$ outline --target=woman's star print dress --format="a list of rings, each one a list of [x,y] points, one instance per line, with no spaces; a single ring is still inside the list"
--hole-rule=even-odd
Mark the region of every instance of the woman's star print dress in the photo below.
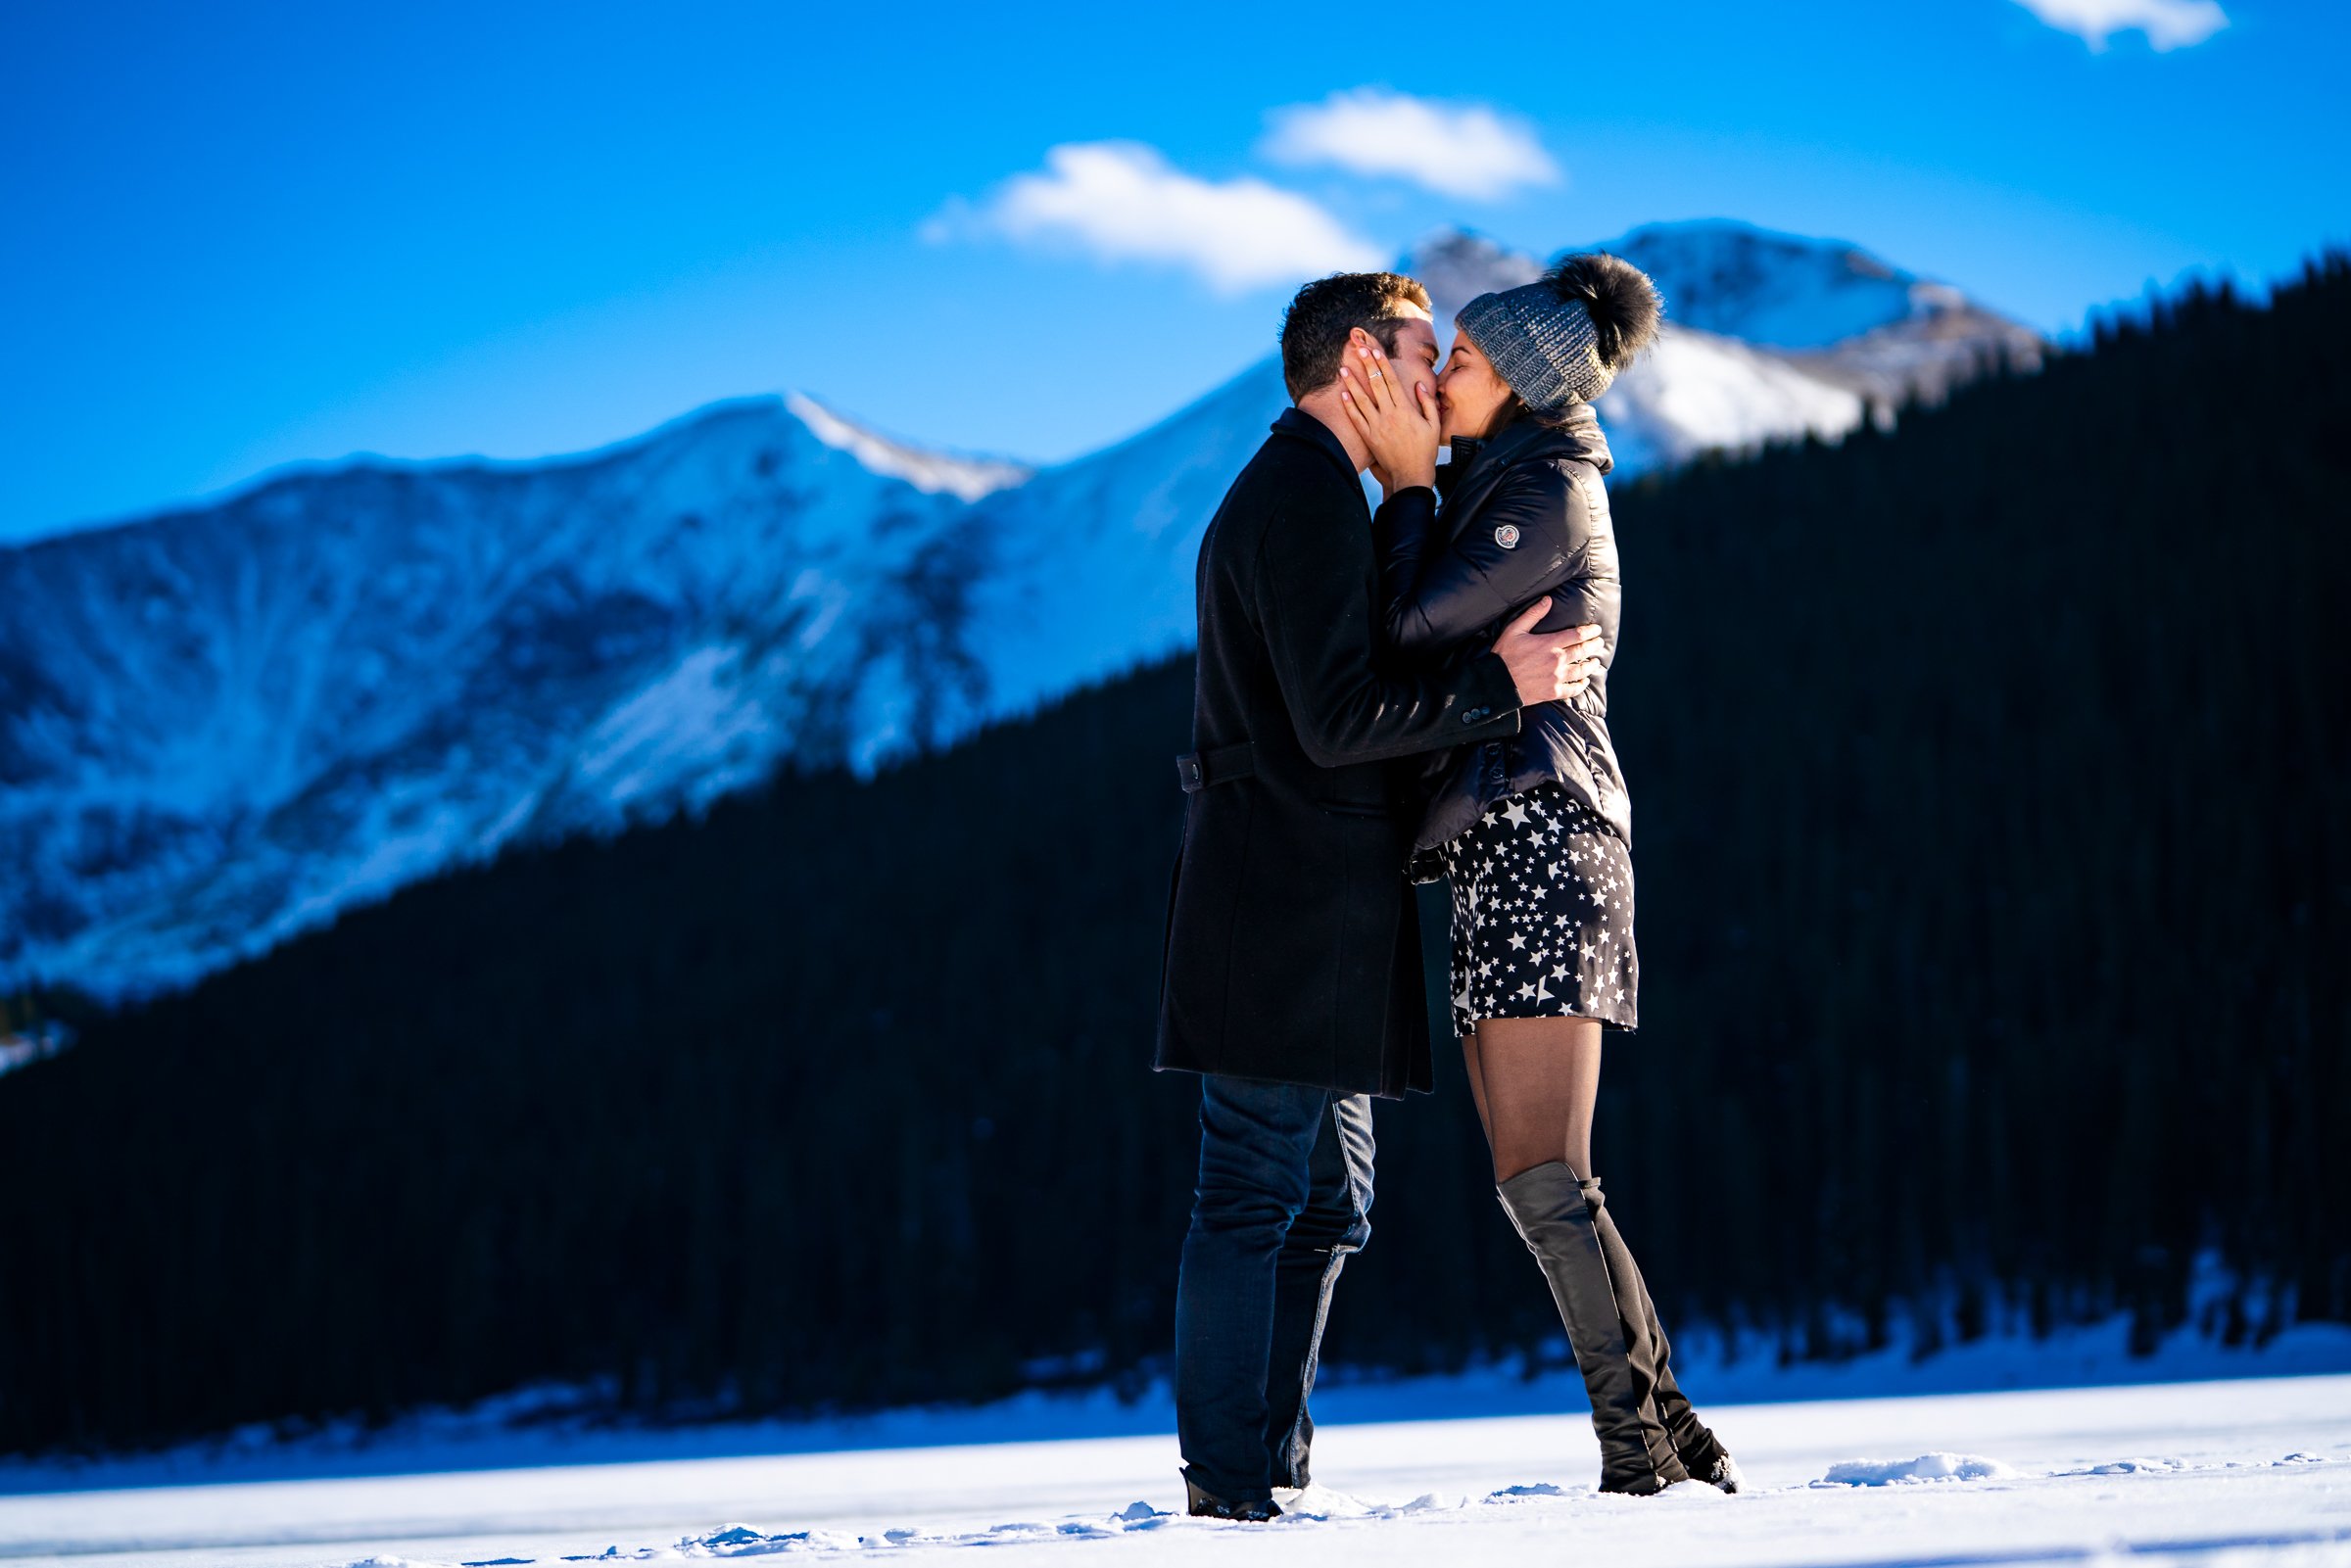
[[[1588,1017],[1628,1031],[1636,1026],[1638,967],[1633,928],[1633,882],[1627,848],[1607,825],[1554,781],[1491,805],[1474,825],[1436,851],[1452,890],[1451,992],[1456,1034],[1469,1034],[1477,1021],[1495,1018]]]

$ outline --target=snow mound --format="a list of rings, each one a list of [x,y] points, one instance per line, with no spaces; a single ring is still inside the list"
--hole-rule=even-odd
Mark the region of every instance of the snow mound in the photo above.
[[[1469,1502],[1465,1496],[1426,1493],[1401,1503],[1388,1503],[1363,1498],[1317,1484],[1297,1493],[1291,1500],[1281,1502],[1283,1522],[1316,1523],[1336,1520],[1380,1520],[1465,1508]]]
[[[768,1535],[746,1525],[732,1524],[717,1530],[680,1540],[673,1552],[659,1553],[649,1549],[627,1555],[649,1557],[657,1554],[690,1557],[727,1557],[781,1554],[796,1552],[852,1550],[865,1544],[860,1538],[844,1532],[816,1530]],[[615,1561],[623,1555],[614,1547],[602,1555]]]
[[[1638,1500],[1659,1506],[1690,1507],[1710,1507],[1728,1496],[1710,1483],[1693,1476],[1669,1485],[1660,1493]]]
[[[1854,1459],[1834,1464],[1815,1486],[1879,1486],[1924,1482],[2012,1479],[2018,1472],[2000,1461],[1982,1456],[1939,1451],[1903,1459]]]

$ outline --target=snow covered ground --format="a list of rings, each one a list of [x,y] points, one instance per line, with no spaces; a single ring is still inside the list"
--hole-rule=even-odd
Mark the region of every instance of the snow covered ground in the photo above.
[[[1257,1529],[1177,1518],[1173,1438],[1148,1436],[24,1496],[0,1500],[0,1558],[84,1564],[508,1564],[778,1555],[939,1558],[986,1545],[990,1562],[1140,1565],[1200,1562],[1399,1563],[1559,1561],[1698,1564],[2001,1564],[2134,1561],[2267,1564],[2351,1562],[2351,1377],[2334,1376],[1716,1407],[1711,1415],[1746,1466],[1751,1491],[1730,1498],[1693,1483],[1654,1499],[1607,1498],[1588,1490],[1598,1459],[1588,1422],[1579,1414],[1331,1425],[1317,1435],[1318,1483],[1280,1523]]]
[[[77,1468],[0,1467],[0,1561],[118,1565],[480,1565],[786,1555],[939,1561],[972,1545],[991,1548],[988,1560],[1116,1567],[1202,1561],[1331,1563],[1996,1564],[2109,1562],[2351,1565],[2351,1374],[2338,1372],[1976,1393],[1883,1392],[2066,1370],[2097,1383],[2124,1367],[2115,1336],[2094,1330],[2052,1347],[1985,1346],[1909,1367],[1887,1358],[1827,1373],[1692,1363],[1687,1381],[1747,1470],[1751,1491],[1731,1498],[1693,1484],[1651,1500],[1597,1496],[1597,1449],[1571,1377],[1504,1374],[1339,1386],[1318,1396],[1317,1485],[1271,1528],[1210,1524],[1175,1516],[1181,1496],[1165,1402],[1029,1398],[980,1411],[904,1413],[853,1422],[594,1431],[448,1419],[358,1446],[342,1438],[217,1448]],[[2350,1364],[2351,1333],[2296,1328],[2261,1355],[2177,1342],[2140,1374]],[[1798,1389],[1881,1396],[1738,1402]]]

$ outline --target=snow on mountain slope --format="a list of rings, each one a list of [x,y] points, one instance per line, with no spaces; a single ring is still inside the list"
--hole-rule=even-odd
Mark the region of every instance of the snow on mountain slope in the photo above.
[[[1851,246],[1772,233],[1742,223],[1708,220],[1649,226],[1593,248],[1624,256],[1652,273],[1664,300],[1666,320],[1657,345],[1597,403],[1622,476],[1689,460],[1708,450],[1744,451],[1774,440],[1841,436],[1873,410],[1891,411],[1914,397],[1931,403],[2002,358],[2024,370],[2038,367],[2043,344],[2032,331],[1970,303],[1957,290],[1899,271]],[[1422,242],[1406,265],[1428,286],[1442,326],[1477,293],[1519,286],[1541,275],[1541,263],[1479,236],[1448,229]]]
[[[691,809],[766,777],[782,759],[867,769],[1189,643],[1193,562],[1206,519],[1287,398],[1269,358],[1147,431],[1095,454],[1045,470],[936,452],[882,436],[802,396],[720,404],[613,450],[539,463],[359,463],[277,478],[222,502],[0,552],[0,985],[47,977],[116,996],[183,982],[398,885],[503,847]],[[1811,431],[1832,437],[1915,387],[1938,389],[1983,360],[1987,341],[2037,338],[1965,304],[1897,313],[1880,277],[1838,291],[1847,248],[1773,237],[1767,247],[1683,225],[1627,236],[1669,263],[1669,306],[1683,321],[1778,324],[1832,301],[1861,335],[1789,351],[1679,324],[1600,404],[1624,473]],[[1413,259],[1446,320],[1473,293],[1531,280],[1540,263],[1471,235],[1436,235]]]
[[[516,837],[598,828],[696,803],[763,777],[787,750],[854,761],[966,729],[977,719],[973,674],[939,651],[956,620],[964,500],[875,472],[769,399],[717,406],[614,451],[545,465],[358,466],[275,481],[218,506],[0,551],[0,967],[119,991],[187,978],[349,904]]]
[[[1658,343],[1596,404],[1621,476],[1688,460],[1708,449],[1740,450],[1811,433],[1833,438],[1850,429],[1867,412],[1864,401],[1852,389],[1800,365],[1786,355],[1673,321],[1671,301]],[[1532,257],[1507,250],[1480,236],[1449,230],[1429,237],[1408,261],[1408,268],[1428,286],[1440,324],[1448,332],[1459,309],[1479,293],[1516,287],[1540,276],[1543,266]]]
[[[1956,291],[1899,270],[1855,247],[1765,230],[1739,221],[1708,220],[1646,225],[1600,247],[1632,261],[1655,280],[1673,318],[1685,325],[1769,347],[1793,350],[1820,349],[1913,315],[1963,303]]]
[[[1789,360],[1818,378],[1850,389],[1880,409],[1893,409],[1913,399],[1930,405],[1941,402],[1952,389],[2002,364],[2027,373],[2039,368],[2047,345],[2035,332],[1975,305],[1962,303],[1891,322],[1823,350],[1792,354]]]
[[[1851,429],[1867,414],[1862,396],[1779,356],[1733,339],[1667,325],[1649,354],[1628,369],[1596,404],[1622,474],[1674,465],[1711,449],[1742,451],[1813,433],[1832,440]]]
[[[942,453],[905,444],[869,431],[802,393],[786,394],[785,406],[821,441],[850,453],[873,472],[903,479],[926,493],[946,492],[968,501],[1025,481],[1034,471],[1023,465],[997,459],[976,458]]]
[[[1958,290],[1893,266],[1858,247],[1770,231],[1727,219],[1648,225],[1602,246],[1645,268],[1657,282],[1670,318],[1682,326],[1741,340],[1764,351],[1784,351],[1791,365],[1884,409],[1914,397],[1930,403],[2002,359],[2023,370],[2038,368],[2045,345],[2034,331],[1975,304]]]
[[[1162,423],[1115,448],[1042,474],[1020,490],[1001,493],[974,509],[999,569],[975,587],[971,646],[990,671],[992,702],[1011,713],[1190,644],[1195,632],[1192,576],[1206,521],[1288,401],[1277,358],[1269,357]]]

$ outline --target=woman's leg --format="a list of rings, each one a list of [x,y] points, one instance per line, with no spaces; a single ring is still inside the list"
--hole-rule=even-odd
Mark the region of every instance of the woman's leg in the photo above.
[[[1598,1230],[1598,1183],[1590,1180],[1590,1124],[1600,1060],[1600,1026],[1595,1021],[1571,1019],[1487,1019],[1475,1030],[1498,1196],[1545,1276],[1586,1385],[1602,1451],[1602,1490],[1647,1494],[1685,1477],[1655,1407],[1651,1381],[1635,1351]]]
[[[1465,1070],[1476,1112],[1490,1148],[1493,1141],[1493,1129],[1487,1106],[1482,1064],[1476,1030],[1461,1035]]]
[[[1488,1136],[1498,1184],[1545,1163],[1562,1162],[1582,1180],[1592,1176],[1592,1125],[1602,1062],[1602,1025],[1597,1020],[1576,1018],[1481,1020],[1469,1045],[1470,1075]]]
[[[1562,1162],[1578,1181],[1610,1277],[1609,1284],[1643,1413],[1662,1426],[1684,1467],[1702,1479],[1712,1479],[1723,1450],[1684,1397],[1670,1370],[1668,1340],[1629,1249],[1609,1214],[1594,1174],[1592,1127],[1602,1057],[1602,1026],[1592,1019],[1503,1019],[1482,1021],[1477,1028],[1474,1079],[1482,1090],[1481,1117],[1486,1122],[1498,1185],[1549,1162]]]

